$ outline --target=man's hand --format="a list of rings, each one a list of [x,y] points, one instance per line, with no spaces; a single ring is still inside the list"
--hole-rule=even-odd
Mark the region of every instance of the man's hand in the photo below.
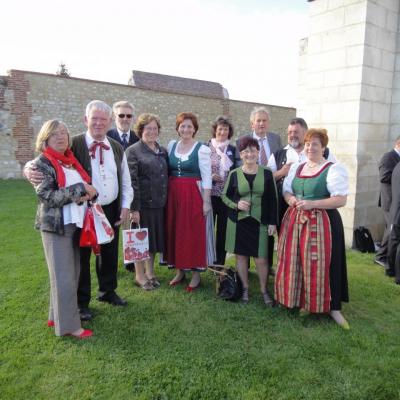
[[[122,208],[121,211],[120,218],[115,224],[115,226],[118,226],[122,224],[123,222],[128,220],[129,216],[129,214],[130,210],[127,208]]]
[[[140,224],[140,215],[139,211],[132,211],[134,212],[130,212],[130,218],[132,222],[136,224]]]
[[[30,161],[25,164],[23,171],[23,174],[30,183],[35,186],[39,184],[43,181],[44,177],[43,173],[37,170],[33,162],[34,161]]]

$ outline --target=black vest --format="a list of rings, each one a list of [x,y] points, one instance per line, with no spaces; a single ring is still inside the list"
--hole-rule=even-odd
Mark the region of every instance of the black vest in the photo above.
[[[90,176],[92,176],[91,160],[85,138],[85,134],[80,134],[72,137],[72,142],[71,149],[78,160]],[[121,166],[123,158],[124,151],[122,146],[116,141],[108,136],[108,139],[112,148],[117,169],[118,183],[118,195],[117,199],[119,208],[121,208],[122,196],[121,198],[122,179]]]

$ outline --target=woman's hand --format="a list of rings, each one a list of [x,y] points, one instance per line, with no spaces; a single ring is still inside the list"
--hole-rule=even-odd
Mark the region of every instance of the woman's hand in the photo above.
[[[132,211],[134,212],[130,212],[130,220],[134,223],[139,225],[140,223],[140,215],[139,211]]]
[[[245,200],[239,200],[237,207],[239,210],[244,211],[249,211],[250,209],[251,203]]]
[[[298,200],[296,204],[296,208],[300,210],[310,210],[314,208],[315,208],[314,201],[310,200]]]
[[[268,234],[269,236],[273,236],[276,232],[276,225],[268,225]]]
[[[97,191],[92,185],[85,183],[84,182],[85,192],[86,190],[86,195],[90,197],[89,198],[90,200],[96,197],[97,195]]]
[[[290,208],[291,207],[296,207],[297,203],[297,198],[295,196],[291,196],[287,202]]]
[[[215,182],[221,182],[223,181],[222,177],[218,174],[212,174],[212,181]]]
[[[210,201],[203,201],[203,215],[205,216],[212,210],[212,206]]]

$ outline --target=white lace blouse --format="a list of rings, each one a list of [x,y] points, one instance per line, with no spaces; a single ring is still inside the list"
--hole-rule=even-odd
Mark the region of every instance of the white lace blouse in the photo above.
[[[209,147],[202,144],[199,149],[198,153],[200,174],[201,174],[202,186],[203,189],[212,189],[211,166],[211,151]],[[175,152],[174,153],[176,157],[181,159],[181,161],[186,161],[195,148],[198,142],[196,140],[189,152],[184,154],[181,154],[177,151],[179,142],[175,148]],[[167,146],[168,154],[172,154],[171,153],[173,146],[176,142],[176,140],[171,140]]]
[[[344,196],[348,195],[349,190],[348,185],[348,176],[347,171],[341,163],[336,163],[331,165],[328,171],[327,176],[327,188],[331,196]],[[283,193],[288,192],[293,194],[292,187],[292,182],[296,174],[297,169],[301,163],[293,163],[289,171],[288,176],[284,179],[283,186]],[[324,166],[322,165],[320,169]]]

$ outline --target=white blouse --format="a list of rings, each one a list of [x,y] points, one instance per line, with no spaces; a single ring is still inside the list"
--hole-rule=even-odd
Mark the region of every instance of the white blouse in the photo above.
[[[336,163],[331,165],[328,171],[327,176],[327,188],[331,196],[344,196],[348,195],[349,190],[348,185],[348,176],[347,171],[341,163]],[[288,176],[284,179],[283,186],[283,193],[288,192],[293,194],[292,187],[292,182],[296,174],[297,169],[301,163],[293,163],[289,171]],[[324,163],[320,169],[325,165]]]
[[[203,189],[212,189],[211,166],[211,151],[209,147],[202,144],[198,150],[199,166],[201,176],[202,184]],[[198,142],[196,141],[193,145],[189,152],[181,155],[178,151],[178,146],[180,140],[175,148],[174,155],[182,161],[186,161],[196,146]],[[173,146],[177,141],[172,139],[167,146],[168,154],[172,154],[171,153]]]
[[[64,225],[70,224],[74,224],[78,227],[82,229],[84,216],[87,206],[85,201],[81,206],[74,202],[72,202],[63,206],[63,213]],[[74,169],[70,169],[62,167],[65,174],[66,180],[66,187],[70,186],[77,183],[82,183],[84,182],[82,178],[78,172]]]

